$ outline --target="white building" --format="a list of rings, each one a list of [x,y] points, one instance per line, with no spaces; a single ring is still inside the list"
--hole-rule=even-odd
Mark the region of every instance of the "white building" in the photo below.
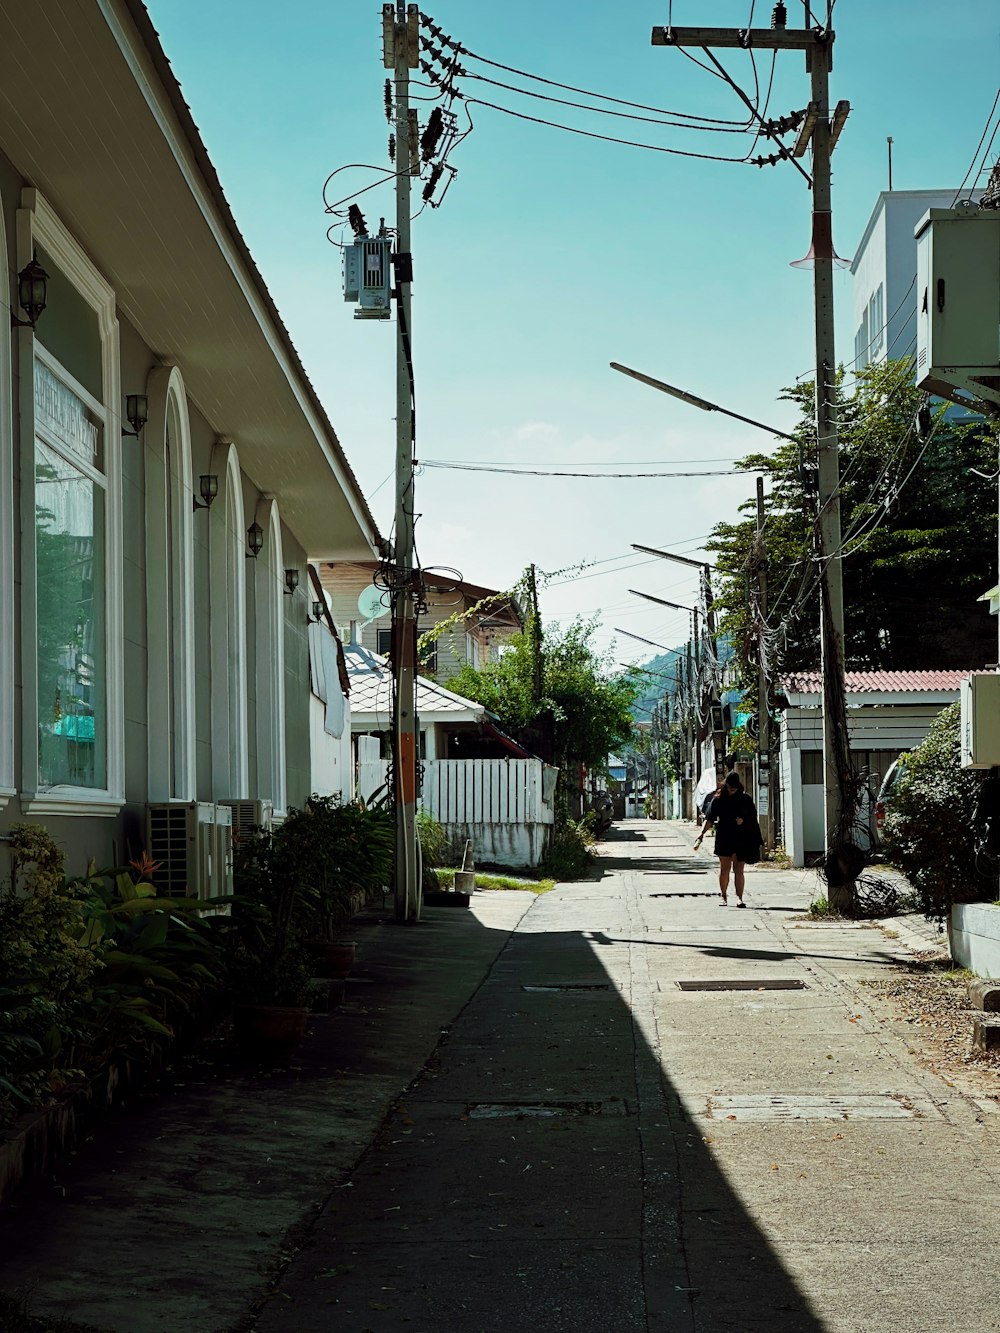
[[[915,351],[917,302],[916,281],[916,242],[914,234],[917,224],[930,208],[951,208],[957,192],[948,190],[884,191],[880,193],[851,263],[853,302],[853,367],[859,369],[872,362],[906,357]],[[977,202],[983,191],[975,190],[970,197]]]
[[[857,770],[869,775],[868,791],[873,799],[888,768],[901,753],[921,743],[941,709],[958,700],[960,683],[968,671],[937,670],[846,672],[848,726],[852,760]],[[819,673],[804,673],[783,683],[789,706],[781,714],[779,741],[779,774],[782,839],[793,865],[803,866],[824,855],[824,817],[822,683]]]

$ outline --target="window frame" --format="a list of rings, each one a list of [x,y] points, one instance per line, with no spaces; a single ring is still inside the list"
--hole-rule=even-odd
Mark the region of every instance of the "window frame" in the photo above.
[[[22,811],[27,815],[116,816],[124,804],[124,624],[119,330],[114,292],[38,190],[28,186],[21,191],[21,206],[16,213],[17,271],[28,263],[39,244],[96,314],[101,345],[103,403],[96,400],[46,349],[37,332],[26,328],[19,329],[19,450],[21,466],[20,535],[21,573],[21,761]],[[52,790],[39,789],[37,631],[37,576],[35,553],[35,505],[34,460],[36,432],[34,397],[34,363],[37,358],[101,418],[103,433],[103,482],[105,490],[104,625],[105,641],[106,785],[99,789],[66,784]]]

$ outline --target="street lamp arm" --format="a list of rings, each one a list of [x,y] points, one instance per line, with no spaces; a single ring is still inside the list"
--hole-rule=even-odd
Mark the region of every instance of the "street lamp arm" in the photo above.
[[[658,648],[669,653],[677,650],[669,648],[665,645],[647,639],[625,630],[615,627],[615,633],[619,633],[636,640]]]
[[[610,362],[611,368],[681,400],[704,411],[718,412],[767,432],[772,435],[799,443],[798,437],[728,409],[615,362]]]
[[[708,562],[696,560],[639,544],[631,544],[631,549],[641,552],[681,563],[700,569],[711,569],[715,567]]]
[[[698,608],[693,608],[631,589],[629,589],[630,594],[638,596],[654,603],[678,610],[698,615],[700,612]]]

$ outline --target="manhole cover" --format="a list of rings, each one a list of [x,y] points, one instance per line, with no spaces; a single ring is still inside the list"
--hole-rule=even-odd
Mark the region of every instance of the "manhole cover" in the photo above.
[[[710,1098],[708,1102],[709,1118],[720,1120],[755,1121],[768,1120],[846,1120],[863,1119],[890,1120],[911,1119],[919,1113],[910,1098],[879,1094],[830,1097],[803,1095],[776,1096],[762,1095],[744,1095]]]
[[[605,991],[609,990],[609,983],[554,983],[552,984],[528,984],[521,986],[523,991],[531,993],[567,993]]]
[[[571,1116],[623,1116],[629,1114],[628,1104],[622,1100],[599,1101],[520,1103],[473,1103],[466,1109],[469,1119],[526,1118],[549,1118]]]
[[[740,979],[718,980],[680,980],[676,982],[677,987],[683,991],[750,991],[783,990],[801,990],[809,988],[803,980],[795,978],[781,978],[779,979]]]

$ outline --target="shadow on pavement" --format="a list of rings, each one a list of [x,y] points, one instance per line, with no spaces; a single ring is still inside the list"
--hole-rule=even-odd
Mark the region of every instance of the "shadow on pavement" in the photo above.
[[[186,1088],[122,1108],[59,1176],[59,1190],[25,1195],[0,1222],[0,1272],[8,1285],[33,1284],[37,1310],[125,1333],[245,1333],[327,1333],[333,1329],[427,1333],[495,1333],[542,1328],[558,1333],[626,1333],[643,1328],[683,1333],[821,1333],[824,1327],[718,1165],[671,1083],[670,1070],[644,1038],[653,999],[627,968],[621,939],[586,931],[585,904],[558,890],[532,900],[521,930],[492,929],[470,912],[431,908],[419,926],[359,930],[361,961],[345,1008],[317,1019],[297,1068],[268,1075],[227,1066],[199,1069]],[[703,951],[731,958],[793,958],[792,953],[714,948]],[[644,1027],[621,996],[646,1009]]]

